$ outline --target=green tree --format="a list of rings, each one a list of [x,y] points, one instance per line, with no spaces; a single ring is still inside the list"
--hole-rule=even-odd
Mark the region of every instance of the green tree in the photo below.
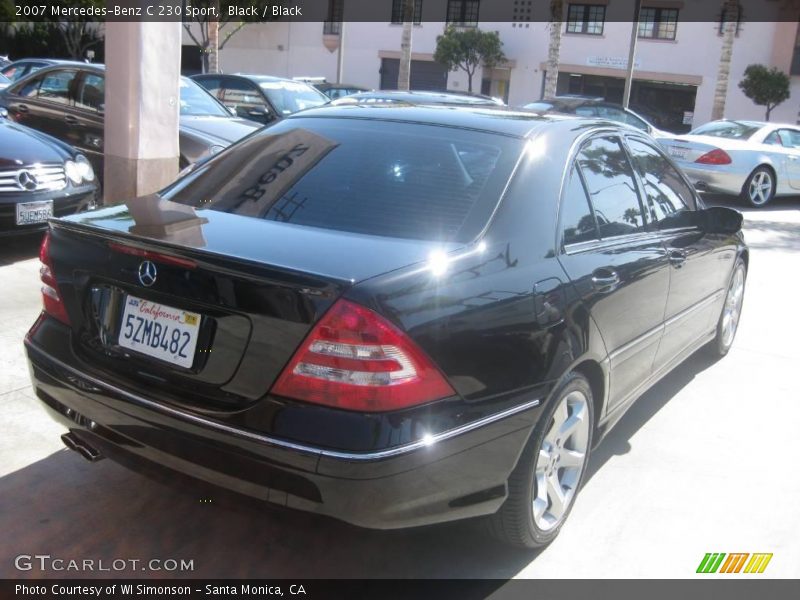
[[[483,32],[476,28],[469,28],[465,29],[449,26],[443,35],[438,36],[434,59],[452,71],[463,69],[468,75],[468,90],[472,93],[472,78],[479,65],[491,68],[507,59],[502,50],[502,43],[497,32]]]
[[[247,7],[255,7],[258,16],[237,17],[229,15],[229,6],[242,7],[246,5],[239,0],[195,0],[190,4],[193,8],[197,9],[192,16],[183,18],[183,26],[192,41],[199,47],[202,57],[203,73],[218,71],[218,52],[223,49],[230,39],[250,22],[260,22],[264,6],[269,2],[260,0],[247,3]],[[207,11],[214,8],[217,16]]]
[[[744,94],[756,104],[766,106],[766,120],[769,121],[771,112],[775,107],[789,98],[790,94],[790,79],[787,75],[775,67],[770,68],[759,64],[751,64],[745,70],[744,77],[738,85]]]

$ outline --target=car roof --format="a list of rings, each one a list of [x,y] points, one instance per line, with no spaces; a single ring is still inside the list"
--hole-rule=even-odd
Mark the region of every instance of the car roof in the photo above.
[[[497,104],[493,99],[483,96],[474,95],[467,93],[459,93],[413,90],[409,91],[383,90],[381,91],[366,91],[351,95],[343,99],[354,103],[360,100],[379,99],[384,99],[395,102],[405,102],[411,104],[454,104],[463,105],[467,104],[492,106]]]
[[[257,82],[288,82],[309,85],[307,82],[281,77],[261,74],[241,73],[237,72],[232,74],[219,74],[221,75],[225,75],[244,78]]]
[[[9,66],[26,63],[43,63],[49,66],[66,65],[82,65],[93,64],[79,61],[63,59],[41,58],[23,58],[12,62]]]
[[[451,106],[439,104],[423,105],[399,104],[348,104],[336,105],[331,104],[316,108],[311,108],[291,115],[286,119],[321,118],[343,118],[414,123],[478,130],[512,137],[525,138],[548,124],[566,123],[568,128],[573,129],[596,125],[608,128],[629,130],[629,127],[611,121],[578,117],[571,115],[561,115],[545,114],[502,106]]]

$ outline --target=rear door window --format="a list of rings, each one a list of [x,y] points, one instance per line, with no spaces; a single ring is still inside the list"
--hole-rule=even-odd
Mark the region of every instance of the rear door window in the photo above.
[[[689,213],[695,206],[695,200],[692,191],[677,171],[661,153],[650,145],[636,139],[628,139],[628,144],[634,164],[644,188],[649,220],[657,224],[660,229],[684,226],[690,223]]]
[[[582,147],[577,160],[584,178],[602,238],[632,234],[645,231],[646,223],[644,212],[639,200],[633,171],[619,139],[615,137],[599,137],[591,140]]]
[[[354,119],[295,118],[278,123],[224,151],[164,193],[168,199],[206,208],[291,224],[388,237],[450,241],[470,241],[485,226],[498,201],[522,150],[522,140],[499,135],[439,126]]]
[[[78,107],[98,111],[104,104],[104,76],[93,73],[85,73],[77,102]]]

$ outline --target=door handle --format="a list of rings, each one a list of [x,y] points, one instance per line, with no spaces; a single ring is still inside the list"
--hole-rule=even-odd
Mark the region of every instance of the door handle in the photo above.
[[[685,263],[687,256],[685,252],[678,250],[670,250],[668,254],[669,262],[678,269]]]
[[[16,106],[16,110],[19,112],[23,113],[27,113],[30,109],[24,104],[20,104]]]
[[[65,115],[64,120],[67,124],[72,125],[77,125],[78,123],[78,119],[70,115]]]
[[[620,280],[619,276],[615,271],[607,269],[598,269],[593,272],[591,280],[593,286],[596,290],[607,291],[619,284]]]

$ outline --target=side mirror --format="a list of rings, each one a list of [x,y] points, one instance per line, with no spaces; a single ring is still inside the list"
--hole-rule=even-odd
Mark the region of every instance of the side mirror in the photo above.
[[[706,233],[723,234],[733,234],[739,232],[742,228],[743,220],[743,216],[739,211],[725,207],[711,207],[698,211],[701,227]]]

